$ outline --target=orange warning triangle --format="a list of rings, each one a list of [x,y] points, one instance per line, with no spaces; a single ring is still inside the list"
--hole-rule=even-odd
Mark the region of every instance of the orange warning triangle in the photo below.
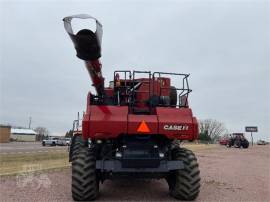
[[[145,121],[143,120],[139,126],[137,130],[137,132],[150,132],[150,130]]]

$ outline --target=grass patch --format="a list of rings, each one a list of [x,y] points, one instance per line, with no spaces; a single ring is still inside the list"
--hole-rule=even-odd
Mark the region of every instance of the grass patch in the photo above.
[[[56,168],[67,167],[69,166],[68,157],[68,153],[65,151],[61,151],[53,152],[55,151],[52,151],[48,152],[40,153],[18,154],[4,154],[0,155],[0,175],[9,175],[28,172],[33,172],[43,170],[53,169]]]
[[[197,151],[211,149],[217,148],[220,145],[216,144],[202,144],[198,143],[200,144],[192,143],[185,143],[181,146],[188,149],[189,149],[193,151]]]
[[[29,172],[33,172],[52,169],[59,168],[69,167],[68,155],[68,151],[50,151],[48,152],[37,153],[21,154],[0,154],[0,175],[11,175]],[[197,151],[216,148],[220,145],[214,144],[201,144],[189,143],[185,143],[181,146],[193,151]]]

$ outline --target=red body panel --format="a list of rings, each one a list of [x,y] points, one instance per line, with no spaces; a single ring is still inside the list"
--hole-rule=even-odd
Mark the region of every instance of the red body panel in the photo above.
[[[96,105],[92,105],[94,106],[90,106],[90,119],[86,120],[89,122],[89,129],[85,131],[89,131],[88,135],[84,135],[84,137],[88,137],[92,139],[114,138],[121,134],[126,134],[127,132],[127,121],[128,107],[126,106],[114,106]]]
[[[196,139],[198,135],[198,125],[196,120],[197,119],[193,117],[191,109],[187,108],[156,107],[157,115],[137,115],[128,113],[128,106],[118,106],[96,105],[88,106],[87,112],[84,116],[83,121],[83,131],[82,131],[84,139],[90,138],[91,139],[105,139],[116,138],[120,135],[125,134],[131,135],[138,134],[149,134],[154,135],[158,134],[163,135],[170,139],[191,140]],[[139,132],[137,131],[143,120],[149,128],[150,132]]]
[[[156,109],[159,122],[159,127],[158,134],[163,134],[169,138],[170,139],[194,139],[194,131],[196,131],[196,123],[193,122],[193,118],[192,111],[190,108],[181,108],[161,107],[157,107]]]

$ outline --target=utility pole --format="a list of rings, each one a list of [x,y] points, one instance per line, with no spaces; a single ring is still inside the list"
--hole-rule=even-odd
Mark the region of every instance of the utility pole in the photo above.
[[[253,147],[253,136],[251,131],[251,133],[252,145]]]
[[[31,129],[31,127],[32,117],[30,115],[29,120],[29,129]]]

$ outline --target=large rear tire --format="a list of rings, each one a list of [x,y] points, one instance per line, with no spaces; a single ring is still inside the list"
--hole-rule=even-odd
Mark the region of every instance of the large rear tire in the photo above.
[[[246,149],[249,147],[249,142],[247,140],[243,140],[245,141],[242,141],[242,146],[245,150]]]
[[[93,150],[83,146],[79,150],[77,156],[72,163],[72,196],[75,201],[90,201],[95,200],[98,195],[99,191],[99,182],[96,173],[96,163],[95,154]]]
[[[195,200],[199,194],[200,190],[200,175],[199,166],[197,162],[197,160],[193,152],[189,150],[182,148],[175,148],[173,151],[173,160],[179,160],[183,161],[184,165],[184,169],[180,169],[175,171],[172,171],[170,175],[168,176],[167,180],[169,187],[170,194],[175,198],[181,200],[186,200],[188,201]]]

